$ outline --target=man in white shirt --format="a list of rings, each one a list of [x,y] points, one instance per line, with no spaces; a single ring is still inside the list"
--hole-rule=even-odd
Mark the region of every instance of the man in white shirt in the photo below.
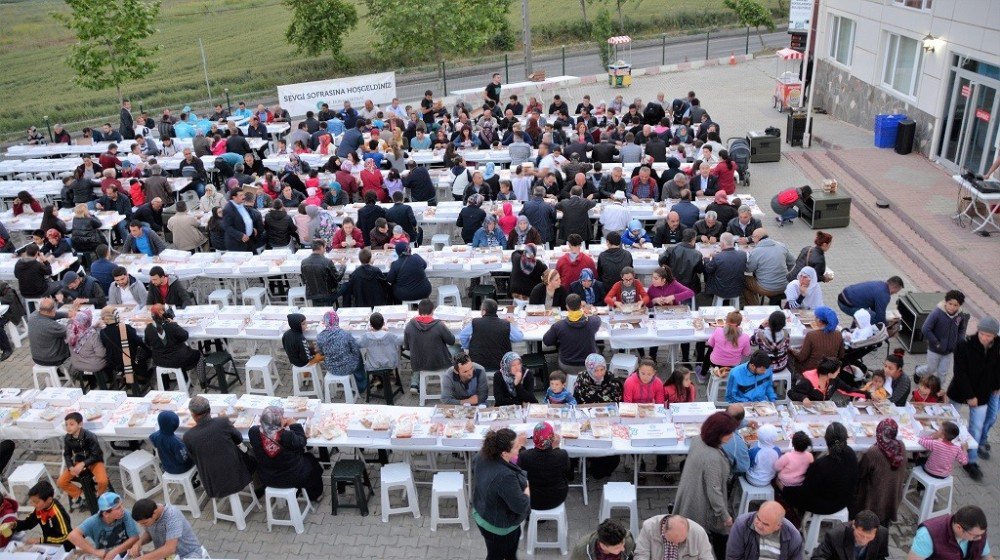
[[[600,222],[604,231],[607,232],[614,231],[620,233],[626,229],[631,219],[629,210],[624,204],[626,194],[622,191],[616,191],[611,198],[611,202],[604,205],[601,211]]]
[[[362,109],[358,112],[358,116],[366,119],[367,120],[372,120],[376,118],[380,110],[370,99],[366,100]]]
[[[401,106],[398,98],[393,98],[390,106],[386,108],[385,112],[386,112],[385,116],[395,115],[401,119],[405,120],[407,119],[407,115],[405,107]]]

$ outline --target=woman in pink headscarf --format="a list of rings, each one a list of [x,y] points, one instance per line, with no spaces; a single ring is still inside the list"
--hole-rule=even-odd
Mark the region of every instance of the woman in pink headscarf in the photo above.
[[[377,168],[373,159],[364,159],[364,169],[360,172],[361,184],[361,195],[363,199],[366,192],[371,191],[375,192],[380,202],[388,202],[387,196],[384,186],[384,178],[381,171]]]
[[[327,374],[337,376],[354,375],[356,380],[359,393],[363,393],[367,387],[367,377],[365,373],[360,346],[350,333],[340,328],[339,316],[333,309],[324,314],[323,321],[324,329],[317,336],[317,345],[324,356],[324,368]]]
[[[502,207],[502,212],[498,219],[498,223],[505,236],[509,236],[511,232],[517,224],[518,219],[517,216],[513,215],[513,205],[509,202],[505,202]]]
[[[319,140],[319,144],[316,151],[320,154],[325,155],[330,155],[334,148],[330,134],[325,134],[320,136]]]
[[[564,503],[568,492],[568,485],[573,476],[568,453],[559,447],[560,438],[554,431],[552,425],[546,422],[540,422],[534,427],[532,440],[534,448],[520,453],[518,457],[518,466],[526,472],[531,493],[531,510],[545,510],[555,508]]]

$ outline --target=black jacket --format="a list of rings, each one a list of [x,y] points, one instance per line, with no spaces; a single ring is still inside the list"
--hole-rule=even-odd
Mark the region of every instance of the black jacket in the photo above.
[[[991,392],[1000,390],[1000,342],[995,340],[989,348],[985,348],[979,340],[978,333],[974,333],[958,343],[954,355],[954,361],[953,376],[947,391],[948,398],[957,403],[966,403],[969,399],[976,398],[980,406],[986,404]]]
[[[567,451],[560,448],[546,450],[532,449],[520,452],[517,464],[525,471],[531,490],[531,509],[541,510],[552,509],[564,503],[568,493],[569,483],[573,477],[573,473]]]
[[[705,263],[706,289],[709,293],[719,297],[728,298],[739,297],[742,292],[744,283],[744,275],[747,265],[747,259],[744,252],[733,249],[728,249],[716,254]]]
[[[63,286],[59,291],[64,297],[64,303],[68,304],[79,298],[89,299],[89,303],[99,310],[107,305],[107,296],[104,290],[94,278],[90,276],[82,276],[83,281],[76,290]]]
[[[678,282],[689,287],[698,294],[701,290],[700,274],[704,271],[704,265],[702,254],[695,248],[689,244],[679,243],[662,253],[659,259],[659,264],[669,266]]]
[[[163,213],[162,208],[158,211],[152,208],[151,203],[147,203],[135,208],[133,215],[133,219],[149,224],[151,229],[158,233],[162,233],[163,229]]]
[[[565,240],[573,233],[579,234],[585,242],[589,242],[592,237],[592,232],[591,221],[589,215],[589,210],[596,206],[596,202],[591,200],[580,197],[572,197],[559,202],[556,206],[556,211],[562,211],[563,215],[560,221],[560,238]]]
[[[426,273],[427,263],[418,255],[402,256],[392,263],[387,278],[388,282],[393,286],[393,294],[398,301],[412,301],[429,297],[432,289]]]
[[[156,325],[152,323],[148,324],[144,332],[144,339],[152,355],[153,364],[158,367],[192,369],[197,363],[200,356],[199,352],[189,347],[185,344],[189,337],[188,332],[175,322],[168,321],[163,324],[164,335],[162,339],[157,332]]]
[[[416,241],[417,229],[417,221],[411,207],[404,203],[396,203],[386,211],[386,217],[387,221],[400,226],[410,239],[411,242]]]
[[[225,234],[225,245],[227,251],[242,251],[247,252],[252,251],[259,245],[258,241],[264,232],[263,221],[260,214],[256,209],[248,207],[245,208],[249,215],[252,223],[251,233],[246,243],[241,239],[245,233],[244,222],[234,202],[231,201],[224,206],[222,223]]]
[[[456,223],[457,226],[462,228],[461,235],[466,244],[471,244],[475,234],[482,225],[486,217],[486,212],[477,206],[468,205],[463,207],[458,216]]]
[[[413,201],[427,201],[436,198],[436,187],[425,166],[418,166],[410,171],[403,179],[403,183],[404,189],[410,189],[410,196]]]
[[[336,294],[342,275],[331,261],[323,255],[311,254],[302,261],[300,269],[302,281],[306,289],[306,298],[311,299],[318,297],[332,296]]]
[[[372,307],[390,304],[389,289],[386,274],[380,269],[370,264],[361,264],[350,274],[349,281],[351,299],[351,305],[359,307]]]
[[[849,523],[841,523],[827,531],[819,545],[812,553],[811,560],[858,560],[855,551],[855,543],[853,531],[853,526]],[[888,531],[885,527],[879,526],[875,537],[866,547],[861,560],[885,560],[889,559],[888,542]]]
[[[8,309],[0,318],[14,324],[18,324],[25,317],[26,312],[21,299],[16,290],[6,281],[0,280],[0,304],[7,305]]]
[[[282,248],[288,246],[293,238],[297,238],[297,230],[292,219],[284,209],[280,210],[273,210],[264,216],[264,224],[268,246],[272,248]]]
[[[529,295],[529,305],[544,305],[546,296],[546,287],[544,283],[538,283],[531,291]],[[553,294],[552,303],[553,309],[565,310],[565,299],[567,294],[565,288],[558,287]]]
[[[539,260],[536,259],[536,263],[530,274],[525,274],[521,268],[520,261],[523,251],[515,251],[511,256],[511,267],[510,288],[511,294],[519,294],[523,296],[529,296],[535,286],[541,283],[542,274],[547,270],[547,266]]]
[[[64,435],[64,447],[63,454],[66,467],[71,467],[79,462],[83,462],[87,467],[103,461],[103,453],[97,436],[90,431],[82,428],[79,437],[74,437],[68,434]]]
[[[593,161],[604,163],[613,163],[619,154],[619,151],[615,144],[611,142],[601,142],[593,146],[592,157]]]
[[[597,262],[597,279],[605,286],[612,286],[621,279],[621,270],[626,267],[631,267],[633,264],[633,259],[630,252],[620,247],[604,250],[599,256]]]
[[[37,298],[45,296],[49,290],[49,277],[52,273],[51,265],[47,262],[40,262],[33,258],[21,257],[15,264],[14,271],[14,275],[18,282],[19,289],[23,297],[28,298]]]
[[[491,460],[480,454],[473,460],[474,482],[472,505],[475,511],[487,522],[501,528],[515,527],[524,522],[530,512],[530,498],[523,492],[528,483],[525,473],[519,467],[503,460]]]
[[[493,392],[495,400],[495,406],[520,405],[538,402],[534,394],[533,389],[534,377],[525,371],[521,383],[515,386],[513,395],[504,380],[501,371],[496,371],[493,378]]]
[[[252,150],[248,142],[244,136],[240,135],[231,135],[226,140],[226,151],[230,153],[235,153],[240,155],[244,155],[251,152]]]
[[[371,242],[370,237],[370,231],[375,227],[375,223],[378,218],[384,218],[388,221],[386,210],[377,204],[366,204],[358,210],[358,216],[356,224],[361,231],[364,239],[365,246],[370,246]]]
[[[304,430],[301,424],[295,423],[286,428],[279,431],[276,438],[281,450],[273,457],[269,457],[264,450],[261,429],[259,425],[252,426],[248,431],[248,441],[256,461],[257,467],[256,474],[260,477],[261,483],[268,487],[283,488],[301,488],[312,475],[313,467],[306,457],[306,438]]]
[[[604,305],[604,299],[607,293],[604,284],[598,280],[594,280],[591,288],[593,289],[595,301],[594,301],[593,305],[598,306]],[[569,294],[578,294],[585,303],[586,301],[584,294],[585,290],[580,280],[576,280],[570,285]]]
[[[294,313],[288,315],[289,330],[285,331],[282,337],[282,346],[291,364],[297,367],[305,367],[312,358],[311,347],[306,339],[303,331],[302,324],[306,318],[303,314]]]
[[[557,218],[555,208],[544,200],[536,197],[533,197],[524,204],[520,213],[528,217],[529,222],[539,233],[543,243],[554,242],[554,224]]]
[[[160,289],[155,286],[151,286],[147,293],[146,303],[147,307],[155,304],[172,305],[182,309],[193,302],[190,294],[185,288],[180,280],[168,277],[168,286],[166,298],[162,297]]]

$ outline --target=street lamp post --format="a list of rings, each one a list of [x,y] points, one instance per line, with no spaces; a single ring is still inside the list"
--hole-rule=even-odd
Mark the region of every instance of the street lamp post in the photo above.
[[[230,115],[232,114],[230,97],[229,94],[229,90],[230,89],[226,88],[224,89],[227,105],[227,111]]]
[[[48,132],[49,138],[50,138],[50,142],[54,143],[54,139],[52,131],[50,124],[50,121],[49,116],[45,115],[47,116],[43,116],[44,121],[45,121]]]

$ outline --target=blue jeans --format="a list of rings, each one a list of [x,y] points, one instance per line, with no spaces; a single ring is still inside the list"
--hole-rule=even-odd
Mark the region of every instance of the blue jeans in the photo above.
[[[988,441],[989,432],[995,424],[998,417],[998,411],[1000,411],[1000,391],[992,393],[988,402],[987,409],[980,436],[978,440],[980,447],[983,447]]]
[[[773,211],[780,217],[783,222],[791,221],[798,217],[798,211],[795,204],[788,206],[783,205],[778,202],[778,195],[775,195],[772,199],[770,204]]]
[[[977,442],[986,441],[986,437],[987,433],[984,429],[986,419],[988,415],[988,404],[982,404],[975,407],[969,407],[969,417],[968,430],[972,439]],[[969,463],[977,463],[978,451],[975,449],[968,449],[968,459]]]
[[[853,306],[848,306],[843,303],[838,299],[838,305],[839,309],[850,317],[853,317],[854,313],[860,309],[862,309],[861,307]]]
[[[129,234],[128,227],[129,219],[125,219],[120,222],[114,226],[118,232],[120,239],[123,243],[127,238]]]

